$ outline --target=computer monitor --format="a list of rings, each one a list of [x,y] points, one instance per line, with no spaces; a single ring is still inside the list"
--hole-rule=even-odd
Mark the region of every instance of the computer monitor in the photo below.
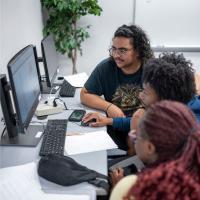
[[[59,67],[58,55],[56,49],[53,37],[52,35],[48,35],[48,36],[44,38],[41,42],[42,57],[43,57],[42,59],[44,67],[45,75],[45,81],[44,79],[43,81],[41,77],[42,84],[42,93],[49,93],[52,87],[56,77]]]
[[[9,82],[8,82],[5,74],[0,74],[0,100],[3,114],[9,138],[13,138],[17,136],[17,128],[16,124],[15,113],[13,107],[13,105],[11,99],[10,87]]]
[[[36,63],[36,58],[34,52],[34,48],[31,44],[17,53],[10,61],[7,66],[10,82],[10,88],[5,76],[1,76],[1,103],[4,116],[5,123],[7,128],[7,135],[1,139],[1,144],[4,145],[34,146],[36,146],[39,141],[41,137],[36,137],[38,127],[34,127],[29,128],[30,122],[34,114],[39,101],[40,92],[40,88],[37,70]],[[8,124],[12,124],[12,129],[11,131]]]

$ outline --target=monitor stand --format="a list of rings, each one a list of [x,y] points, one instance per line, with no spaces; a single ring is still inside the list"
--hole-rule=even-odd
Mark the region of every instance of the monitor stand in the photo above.
[[[46,82],[41,82],[41,93],[44,94],[50,94],[51,91],[51,94],[55,94],[56,93],[58,89],[57,89],[53,87],[58,87],[59,86],[60,87],[61,86],[63,82],[59,83],[60,84],[54,83],[53,84],[52,88],[47,86]]]
[[[43,131],[43,126],[39,125],[30,125],[27,130],[25,134],[23,133],[19,133],[16,137],[12,138],[9,138],[7,133],[1,138],[0,142],[0,146],[19,146],[32,147],[36,147],[42,137]]]
[[[41,81],[41,93],[44,94],[50,94],[50,92],[53,94],[51,90],[52,88],[47,86],[47,83],[43,81],[42,83]]]

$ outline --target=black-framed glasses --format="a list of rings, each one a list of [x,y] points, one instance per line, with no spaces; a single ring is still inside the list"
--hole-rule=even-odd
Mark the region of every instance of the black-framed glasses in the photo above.
[[[119,48],[111,47],[109,50],[110,55],[112,56],[117,53],[119,56],[123,56],[124,55],[129,51],[133,49],[133,48],[128,49],[126,48]]]

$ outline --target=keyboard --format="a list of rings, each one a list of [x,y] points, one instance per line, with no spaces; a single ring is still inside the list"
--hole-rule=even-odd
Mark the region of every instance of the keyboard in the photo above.
[[[64,80],[61,86],[61,88],[59,92],[59,95],[62,97],[74,97],[76,88],[69,83],[68,81]]]
[[[44,132],[43,139],[39,154],[41,156],[43,156],[51,154],[55,154],[64,155],[64,149],[65,141],[67,126],[67,120],[55,119],[57,120],[48,120],[46,127]]]

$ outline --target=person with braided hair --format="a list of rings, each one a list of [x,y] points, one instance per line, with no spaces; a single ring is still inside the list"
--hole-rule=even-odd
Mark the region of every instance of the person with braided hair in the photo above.
[[[80,95],[81,102],[87,106],[104,111],[110,117],[123,117],[126,115],[120,107],[114,104],[112,100],[117,90],[121,86],[129,85],[131,84],[137,86],[142,86],[142,81],[141,81],[143,66],[149,58],[153,57],[153,52],[150,45],[150,42],[146,34],[139,26],[133,25],[122,25],[115,31],[114,36],[112,40],[112,45],[110,49],[109,48],[110,57],[106,59],[99,63],[92,73],[82,89]],[[108,132],[115,142],[121,147],[126,149],[120,141],[126,141],[127,131],[122,134],[115,134],[111,126],[108,126]],[[100,97],[104,95],[104,98]]]
[[[137,128],[136,133],[132,138],[132,140],[135,144],[136,153],[139,157],[148,167],[141,172],[138,176],[132,175],[121,179],[113,190],[109,200],[158,200],[162,199],[169,200],[200,200],[200,127],[194,115],[188,107],[180,103],[171,101],[160,101],[149,107],[144,116],[141,120]]]

